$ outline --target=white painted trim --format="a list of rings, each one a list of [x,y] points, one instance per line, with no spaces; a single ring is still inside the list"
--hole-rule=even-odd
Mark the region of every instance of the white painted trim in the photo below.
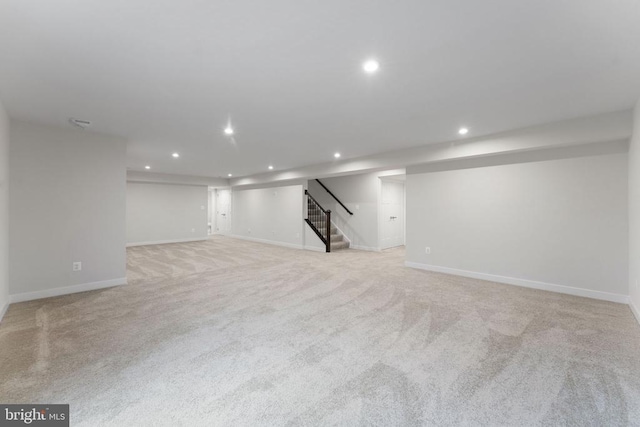
[[[64,295],[113,287],[127,284],[127,278],[121,278],[88,283],[77,285],[56,288],[39,291],[30,292],[10,295],[10,302],[15,303],[40,299]]]
[[[0,322],[1,322],[9,307],[10,303],[8,301],[0,310]]]
[[[275,241],[244,236],[238,235],[228,235],[228,237],[233,238],[254,242],[267,244],[284,247],[295,249],[304,249],[301,244],[293,244],[282,242]]]
[[[590,290],[586,289],[529,280],[502,276],[456,269],[447,267],[436,266],[406,261],[405,266],[418,269],[460,276],[512,285],[578,296],[620,303],[629,304],[629,297],[626,295]]]
[[[162,244],[179,243],[184,243],[200,241],[204,241],[208,240],[209,236],[204,237],[185,239],[179,239],[165,240],[155,241],[143,242],[127,243],[125,247],[133,247],[137,246],[156,245]]]
[[[326,248],[323,248],[311,246],[305,246],[303,249],[311,251],[319,252],[324,253],[326,252]]]
[[[636,307],[631,299],[629,299],[629,306],[638,323],[640,323],[640,310]]]
[[[358,250],[369,251],[376,252],[380,252],[381,250],[380,248],[363,246],[357,245],[351,245],[350,248]]]

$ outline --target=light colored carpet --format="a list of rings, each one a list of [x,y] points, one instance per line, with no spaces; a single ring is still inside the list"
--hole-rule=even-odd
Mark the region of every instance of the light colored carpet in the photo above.
[[[640,327],[624,305],[490,283],[404,268],[402,250],[371,253],[351,250],[329,254],[306,252],[219,237],[206,242],[132,248],[128,250],[130,286],[12,305],[0,326],[0,402],[70,403],[73,426],[326,425],[573,425],[638,425],[640,421]]]

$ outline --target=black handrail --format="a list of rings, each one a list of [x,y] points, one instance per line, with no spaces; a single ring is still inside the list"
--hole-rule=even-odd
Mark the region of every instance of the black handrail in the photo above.
[[[350,215],[353,215],[353,212],[348,209],[329,189],[318,179],[315,180],[334,198]]]

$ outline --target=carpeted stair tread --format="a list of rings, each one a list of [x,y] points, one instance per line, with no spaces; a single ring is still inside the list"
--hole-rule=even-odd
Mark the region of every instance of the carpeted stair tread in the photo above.
[[[332,223],[330,230],[331,250],[335,250],[348,249],[350,244]],[[310,221],[323,236],[326,234],[326,222],[322,221],[315,221],[312,219],[313,215],[312,211],[316,211],[319,209],[309,207],[309,213]]]
[[[350,244],[349,243],[348,241],[340,241],[338,242],[332,242],[331,246],[331,250],[337,250],[348,249]]]

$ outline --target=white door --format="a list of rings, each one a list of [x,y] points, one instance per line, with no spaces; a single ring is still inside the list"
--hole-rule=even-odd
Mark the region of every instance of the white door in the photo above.
[[[214,189],[210,189],[208,193],[208,234],[210,235],[215,233],[216,229],[215,222],[216,224],[216,214],[215,210],[216,204],[216,192]]]
[[[231,220],[230,216],[231,210],[231,190],[217,190],[216,211],[216,233],[223,234],[229,234],[231,231]]]
[[[404,245],[404,183],[402,182],[383,180],[381,191],[381,239],[380,244],[383,249]]]

